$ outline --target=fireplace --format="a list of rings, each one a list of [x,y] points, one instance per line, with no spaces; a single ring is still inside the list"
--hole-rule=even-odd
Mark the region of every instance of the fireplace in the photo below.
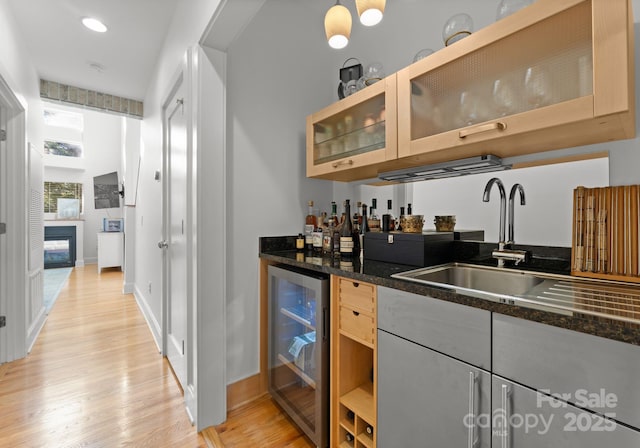
[[[74,267],[76,262],[76,226],[57,226],[53,227],[45,226],[44,257],[44,268]]]

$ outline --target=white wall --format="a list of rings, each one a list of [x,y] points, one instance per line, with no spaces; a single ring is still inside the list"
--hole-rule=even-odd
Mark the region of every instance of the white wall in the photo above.
[[[424,229],[435,229],[433,222],[435,215],[456,215],[456,229],[485,230],[485,241],[498,242],[500,196],[496,185],[492,187],[489,204],[482,201],[483,193],[487,181],[493,177],[503,180],[507,198],[514,183],[520,183],[525,189],[526,206],[520,206],[520,197],[516,194],[514,212],[515,243],[549,246],[571,247],[571,240],[573,201],[573,190],[576,186],[597,187],[609,184],[608,165],[606,158],[592,160],[474,175],[430,181],[420,182],[413,184],[413,214],[424,214],[425,222]]]
[[[20,31],[16,26],[16,22],[13,18],[13,12],[7,0],[0,0],[0,74],[22,103],[27,112],[27,132],[28,140],[38,148],[42,148],[42,104],[39,98],[39,79],[36,71],[29,58],[29,54]]]
[[[161,287],[162,255],[156,244],[162,239],[161,202],[162,192],[161,183],[154,180],[154,171],[162,169],[162,102],[168,93],[171,80],[181,63],[187,48],[197,44],[220,0],[189,0],[178,4],[154,73],[144,100],[144,118],[141,130],[142,139],[136,210],[135,288],[137,296],[158,323],[161,322]]]
[[[93,177],[117,171],[119,182],[123,181],[123,174],[121,170],[123,137],[123,122],[125,118],[118,115],[57,104],[47,103],[45,107],[55,109],[66,110],[82,114],[84,121],[84,130],[81,136],[83,147],[83,156],[79,163],[82,169],[72,169],[47,166],[47,159],[55,158],[60,159],[69,159],[61,156],[50,156],[45,159],[44,181],[83,183],[83,212],[81,217],[84,221],[84,239],[83,243],[85,264],[97,263],[97,232],[101,230],[103,218],[123,218],[122,203],[120,199],[121,206],[117,208],[101,209],[95,209],[94,202]],[[49,126],[44,126],[43,139],[58,139],[74,138],[66,129]]]

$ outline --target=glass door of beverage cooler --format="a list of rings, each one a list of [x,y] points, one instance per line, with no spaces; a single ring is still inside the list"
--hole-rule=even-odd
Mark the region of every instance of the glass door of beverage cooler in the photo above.
[[[327,276],[319,273],[269,266],[269,390],[272,396],[316,445],[323,448],[328,446],[328,436],[329,412],[328,404],[329,392],[328,386],[329,314],[329,281]]]

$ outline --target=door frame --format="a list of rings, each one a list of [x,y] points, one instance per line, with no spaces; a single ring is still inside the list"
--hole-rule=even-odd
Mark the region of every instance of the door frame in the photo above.
[[[0,364],[20,358],[25,357],[27,353],[26,329],[27,265],[27,172],[26,107],[16,96],[4,78],[0,74],[0,105],[6,112],[6,165],[0,168],[0,182],[8,187],[2,190],[13,192],[9,197],[8,193],[3,199],[6,205],[6,234],[1,237],[4,241],[5,255],[12,262],[0,263],[1,278],[6,281],[6,289],[0,289],[0,314],[6,315],[7,325],[1,331],[6,337],[0,338]]]
[[[226,360],[226,285],[227,279],[226,256],[227,211],[226,104],[226,53],[217,50],[196,46],[187,50],[168,87],[162,101],[162,180],[168,180],[168,114],[170,101],[181,81],[186,83],[185,107],[187,126],[187,221],[186,227],[187,253],[187,386],[184,391],[185,406],[188,414],[198,431],[225,422],[227,407]],[[162,317],[162,352],[166,357],[168,291],[167,252],[165,249],[162,264]],[[168,182],[162,181],[162,236],[165,241],[169,233],[168,197]]]

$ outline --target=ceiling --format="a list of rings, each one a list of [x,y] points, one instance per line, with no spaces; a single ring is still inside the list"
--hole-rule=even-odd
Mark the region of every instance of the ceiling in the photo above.
[[[91,90],[142,101],[155,69],[178,0],[8,0],[29,53],[28,57],[35,67],[40,78]],[[87,16],[98,18],[109,27],[107,33],[96,33],[85,28],[81,23],[81,19]]]

